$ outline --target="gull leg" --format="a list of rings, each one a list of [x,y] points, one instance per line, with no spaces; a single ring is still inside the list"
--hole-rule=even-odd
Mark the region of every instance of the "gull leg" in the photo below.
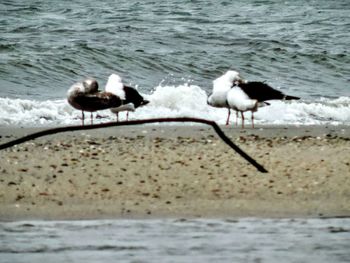
[[[229,120],[231,112],[229,107],[228,109],[228,115],[226,123],[226,125],[229,125]]]
[[[129,116],[129,112],[127,110],[126,117],[126,121],[128,121]]]
[[[251,119],[252,121],[252,128],[254,128],[254,112],[252,111]]]
[[[93,113],[91,111],[90,115],[91,125],[93,124]]]
[[[244,128],[244,114],[241,110],[242,123],[242,128]]]
[[[116,113],[117,122],[119,122],[119,112]]]
[[[82,109],[82,126],[84,126],[84,120],[85,116],[84,115],[84,111]]]
[[[236,111],[236,121],[235,125],[237,128],[238,124],[238,111]]]

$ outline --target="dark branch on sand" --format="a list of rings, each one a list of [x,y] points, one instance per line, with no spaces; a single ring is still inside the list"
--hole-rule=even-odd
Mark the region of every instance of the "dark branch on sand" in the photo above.
[[[70,126],[54,128],[45,130],[28,135],[11,141],[0,145],[0,150],[5,149],[24,142],[38,138],[43,136],[50,135],[62,132],[83,130],[87,130],[100,128],[104,128],[118,126],[127,126],[143,124],[151,123],[168,122],[191,122],[200,123],[212,126],[212,127],[221,139],[240,155],[256,168],[260,172],[266,173],[268,172],[263,166],[258,163],[251,157],[242,150],[228,138],[216,123],[216,122],[208,120],[197,118],[181,117],[179,118],[157,118],[151,119],[135,120],[119,122],[111,122],[99,124],[82,126]]]

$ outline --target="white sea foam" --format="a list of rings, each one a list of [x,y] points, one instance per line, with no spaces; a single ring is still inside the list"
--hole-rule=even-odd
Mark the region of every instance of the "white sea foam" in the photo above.
[[[177,86],[157,86],[151,94],[143,94],[146,99],[151,103],[144,107],[139,108],[134,112],[129,114],[129,119],[139,119],[161,117],[198,117],[213,120],[221,124],[225,123],[227,115],[227,109],[213,108],[207,104],[207,95],[205,91],[198,86],[185,84]],[[271,105],[266,107],[260,108],[255,115],[255,124],[272,124],[281,125],[285,124],[298,125],[350,125],[350,97],[341,97],[336,99],[321,98],[316,100],[284,101],[270,101]],[[74,109],[67,103],[66,99],[58,100],[39,101],[18,99],[0,98],[0,112],[1,110],[0,123],[1,126],[22,126],[26,127],[59,125],[80,124],[80,120],[81,112]],[[115,115],[108,110],[104,110],[97,113],[104,118],[100,119],[94,119],[94,123],[106,122],[115,120]],[[249,124],[250,120],[250,113],[246,113],[246,123]],[[231,120],[234,124],[235,114],[233,116]],[[122,113],[120,117],[122,121],[124,117]]]

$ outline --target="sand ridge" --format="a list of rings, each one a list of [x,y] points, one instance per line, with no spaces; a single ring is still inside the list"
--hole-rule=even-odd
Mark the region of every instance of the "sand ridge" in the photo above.
[[[323,216],[350,216],[350,143],[348,129],[341,127],[269,127],[245,130],[226,128],[225,133],[244,150],[269,170],[269,174],[261,174],[218,138],[212,130],[204,126],[167,126],[148,125],[140,127],[121,127],[90,131],[70,132],[41,138],[1,151],[0,172],[0,220],[26,219],[139,218],[170,217],[228,217],[253,216],[276,217]],[[2,129],[1,142],[33,131],[30,129],[20,129],[13,131]]]

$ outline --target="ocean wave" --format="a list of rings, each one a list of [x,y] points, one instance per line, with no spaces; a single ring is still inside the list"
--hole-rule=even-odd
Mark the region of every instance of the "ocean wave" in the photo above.
[[[144,94],[145,98],[150,100],[150,104],[140,108],[135,112],[129,115],[130,119],[140,119],[162,117],[195,117],[213,120],[222,125],[225,123],[227,115],[227,109],[214,108],[206,104],[207,94],[205,90],[198,86],[189,84],[183,84],[181,85],[159,85],[149,94]],[[350,97],[340,97],[335,99],[323,98],[312,100],[288,101],[270,101],[271,105],[266,107],[260,108],[254,115],[256,124],[289,125],[350,125]],[[0,126],[21,126],[25,127],[67,125],[76,124],[80,123],[81,112],[71,107],[65,99],[57,100],[47,100],[43,101],[20,99],[0,98],[0,109],[2,113],[0,117]],[[115,116],[108,110],[100,111],[95,114],[94,123],[98,123],[110,121],[115,121]],[[250,113],[246,113],[246,121],[249,125],[250,117]],[[125,118],[122,113],[121,119]],[[234,123],[234,116],[231,121]]]
[[[27,253],[65,253],[73,251],[76,252],[93,251],[97,252],[102,251],[111,251],[115,252],[122,251],[132,251],[147,250],[147,247],[143,246],[128,246],[108,245],[104,245],[74,246],[64,246],[51,248],[46,245],[39,245],[35,247],[24,248],[16,247],[4,247],[0,248],[0,253],[16,254]]]

